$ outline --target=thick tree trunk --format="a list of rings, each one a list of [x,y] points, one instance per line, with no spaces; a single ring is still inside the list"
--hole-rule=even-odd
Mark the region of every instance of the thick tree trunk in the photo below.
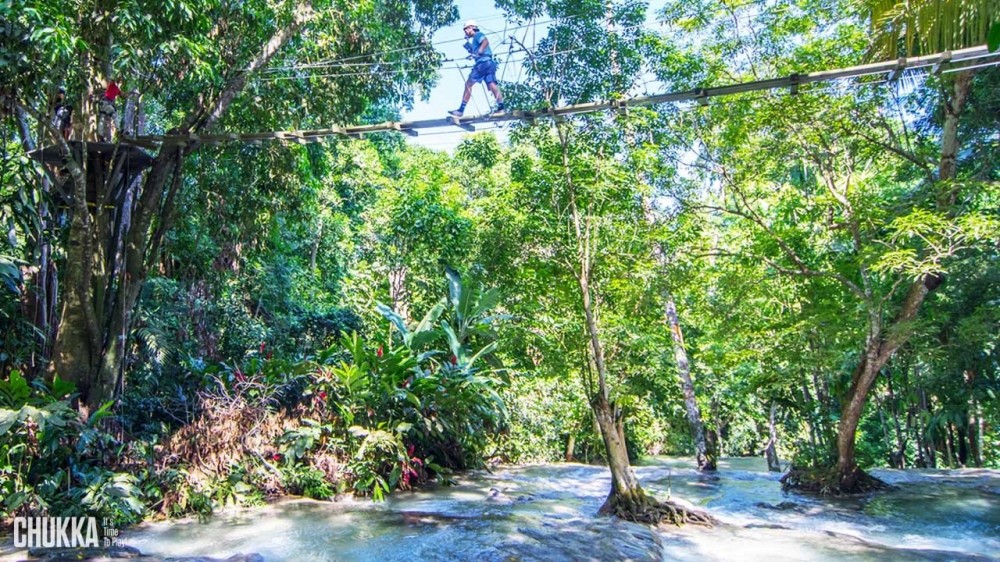
[[[869,336],[865,352],[852,377],[850,386],[844,396],[837,438],[837,474],[841,491],[849,492],[857,489],[859,473],[855,456],[856,433],[872,384],[882,368],[909,337],[904,327],[916,317],[920,307],[930,290],[937,287],[940,281],[936,278],[922,278],[911,286],[892,327],[888,330],[883,330],[878,310],[870,313]]]
[[[612,486],[608,497],[601,509],[601,513],[614,514],[623,510],[627,512],[640,512],[646,505],[645,495],[629,463],[627,449],[623,434],[619,411],[599,394],[592,404],[597,423],[600,427],[607,454],[607,460],[612,479]]]
[[[163,146],[146,173],[142,189],[130,196],[119,191],[132,189],[129,185],[122,186],[120,169],[113,165],[89,165],[85,156],[82,170],[69,159],[74,188],[63,284],[65,290],[59,327],[53,346],[52,370],[58,375],[75,383],[80,393],[81,411],[92,410],[114,397],[121,384],[122,363],[135,309],[150,267],[159,252],[160,244],[174,217],[175,197],[181,184],[181,163],[185,152],[177,146]],[[240,72],[236,72],[211,104],[192,108],[179,131],[196,133],[215,124],[244,88],[250,76],[265,65],[316,14],[308,0],[298,6],[289,25],[277,31]],[[111,74],[111,57],[114,47],[109,16],[101,18],[84,32],[89,44],[100,46],[96,57],[88,51],[81,54],[81,66],[88,74],[76,115],[77,138],[93,140],[97,128],[91,93],[101,91]],[[102,14],[113,14],[113,6],[101,2],[95,11]],[[96,200],[91,214],[86,199],[88,188],[92,188]],[[142,107],[126,113],[139,115],[137,128],[142,128]],[[132,130],[132,118],[124,126]]]
[[[674,345],[674,354],[685,402],[685,410],[694,441],[697,464],[700,471],[716,471],[716,465],[715,452],[708,447],[703,423],[695,392],[681,328],[673,299],[668,296],[665,303],[665,317],[671,333]]]
[[[866,353],[853,374],[850,387],[845,396],[842,408],[837,437],[837,478],[841,489],[852,490],[856,487],[858,473],[855,457],[856,433],[865,404],[868,392],[878,372],[877,360],[880,341],[881,329],[876,329],[875,333],[871,335]]]
[[[59,327],[53,346],[53,370],[60,378],[74,383],[81,397],[80,404],[85,415],[87,400],[93,381],[92,375],[98,363],[100,350],[99,322],[95,315],[94,304],[95,297],[94,282],[96,234],[94,228],[94,220],[88,208],[87,191],[92,181],[85,146],[78,164],[68,144],[56,133],[56,140],[64,158],[71,181],[72,191],[71,217],[66,253],[63,284],[67,289],[62,303]]]

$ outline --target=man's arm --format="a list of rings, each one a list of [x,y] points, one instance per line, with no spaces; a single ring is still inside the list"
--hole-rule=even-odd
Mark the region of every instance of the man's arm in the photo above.
[[[489,40],[482,32],[478,32],[481,37],[480,44],[479,42],[479,47],[476,54],[479,55],[485,54],[484,53],[489,44]]]

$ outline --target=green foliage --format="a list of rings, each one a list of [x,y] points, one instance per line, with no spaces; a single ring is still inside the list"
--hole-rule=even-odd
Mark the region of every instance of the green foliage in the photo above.
[[[102,429],[102,422],[109,414],[110,403],[91,414],[85,422],[81,421],[69,402],[73,395],[72,385],[58,379],[50,386],[36,381],[29,385],[18,371],[12,371],[6,380],[0,380],[0,476],[0,521],[18,515],[89,515],[109,518],[117,524],[127,524],[140,521],[147,511],[147,496],[139,476],[124,470],[115,471],[108,468],[109,451],[119,448],[118,440]]]
[[[288,493],[320,500],[329,500],[337,494],[337,488],[327,480],[326,474],[314,468],[299,464],[292,464],[282,470],[282,482]]]
[[[87,512],[109,517],[122,524],[128,524],[135,523],[141,520],[146,511],[143,494],[134,475],[127,473],[116,473],[109,471],[95,470],[84,475],[82,483],[85,493],[79,501],[81,505]]]
[[[71,384],[34,380],[48,336],[35,329],[34,277],[42,250],[65,260],[67,216],[37,182],[11,111],[1,112],[0,221],[5,226],[0,271],[0,519],[17,514],[100,513],[128,523],[156,510],[174,516],[258,503],[269,494],[290,493],[325,499],[348,490],[376,498],[492,460],[516,462],[565,459],[599,463],[605,454],[589,408],[596,386],[593,346],[580,302],[587,293],[606,359],[610,398],[622,409],[630,454],[687,453],[692,448],[662,303],[666,293],[677,302],[701,413],[726,455],[758,455],[766,440],[769,405],[777,404],[780,451],[801,467],[831,463],[845,394],[875,327],[901,346],[877,376],[858,433],[857,457],[863,465],[888,464],[901,454],[908,466],[1000,465],[1000,402],[997,231],[997,72],[977,69],[959,125],[956,177],[938,182],[941,136],[953,75],[913,79],[902,88],[868,79],[801,86],[794,97],[778,91],[728,96],[702,107],[671,104],[512,128],[509,147],[487,132],[463,139],[453,156],[407,145],[401,135],[311,144],[207,147],[186,155],[175,217],[156,216],[152,230],[168,226],[125,349],[125,396],[79,421]],[[534,61],[523,84],[504,85],[510,101],[522,108],[611,99],[641,90],[653,76],[664,89],[689,89],[852,65],[872,54],[926,52],[986,42],[995,50],[1000,32],[990,1],[974,5],[951,2],[666,2],[653,31],[642,2],[504,2],[498,6],[521,18],[551,18]],[[225,131],[294,128],[393,118],[417,87],[432,83],[435,55],[424,36],[458,17],[449,3],[317,4],[317,16],[247,85],[217,126]],[[149,19],[145,3],[119,6],[110,71],[142,91],[151,132],[177,127],[200,100],[212,100],[290,16],[292,3],[179,2],[162,5],[162,18]],[[7,1],[0,45],[0,93],[41,111],[60,84],[76,99],[96,86],[79,53],[102,57],[104,17],[80,19],[80,2]],[[254,410],[248,430],[273,423],[266,444],[209,468],[156,455],[220,402]],[[379,64],[411,69],[369,81],[302,68],[303,60],[334,60],[385,53]],[[943,278],[913,319],[895,323],[913,279]]]
[[[354,436],[361,439],[361,443],[351,461],[349,469],[355,477],[354,489],[359,493],[370,494],[375,501],[382,501],[399,483],[408,459],[405,447],[399,434],[399,425],[396,432],[380,430],[369,430],[355,425],[350,429]]]

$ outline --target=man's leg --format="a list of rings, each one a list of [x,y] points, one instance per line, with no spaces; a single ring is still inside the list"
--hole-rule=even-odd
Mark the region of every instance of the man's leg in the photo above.
[[[503,97],[501,92],[496,82],[492,82],[487,84],[488,88],[495,98],[498,103],[503,103]]]
[[[476,84],[471,78],[466,82],[461,105],[457,110],[449,111],[452,116],[459,117],[463,115],[468,102],[471,98],[473,86]]]
[[[494,96],[497,103],[496,110],[499,111],[503,111],[506,109],[503,102],[503,97],[498,86],[496,78],[496,73],[497,67],[495,61],[490,61],[488,73],[486,74],[485,79],[488,88]]]

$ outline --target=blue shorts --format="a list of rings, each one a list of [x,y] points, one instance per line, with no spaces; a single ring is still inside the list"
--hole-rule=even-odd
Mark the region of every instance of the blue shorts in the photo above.
[[[496,63],[491,59],[482,59],[475,64],[469,76],[468,81],[471,83],[478,83],[485,80],[486,84],[496,83]]]

